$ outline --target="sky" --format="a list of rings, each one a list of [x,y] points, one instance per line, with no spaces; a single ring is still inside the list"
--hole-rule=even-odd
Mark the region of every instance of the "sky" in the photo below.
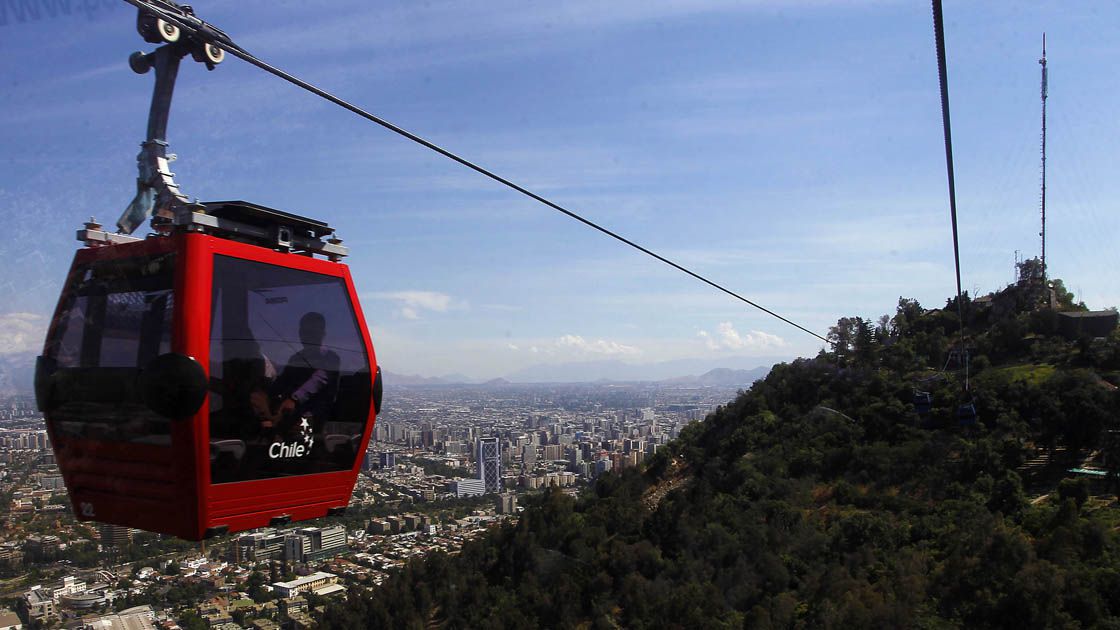
[[[653,1],[330,2],[196,0],[195,10],[255,55],[466,157],[714,280],[824,336],[839,317],[892,314],[900,295],[942,307],[955,288],[931,10],[925,2],[731,0]],[[494,378],[534,365],[610,359],[636,363],[709,358],[712,366],[814,355],[823,343],[508,189],[232,57],[214,70],[183,63],[168,128],[179,187],[198,200],[239,199],[327,220],[351,249],[349,263],[381,364],[390,372]],[[947,2],[945,14],[964,288],[983,295],[1012,281],[1015,255],[1038,255],[1040,155],[1039,64],[1042,33],[1046,31],[1049,61],[1047,243],[1048,268],[1093,309],[1120,305],[1116,157],[1120,128],[1115,109],[1120,96],[1120,5],[1109,3]],[[133,7],[108,0],[0,0],[0,357],[39,350],[82,224],[90,215],[111,226],[135,193],[135,157],[145,129],[152,79],[129,71],[128,54],[154,48],[136,35]]]

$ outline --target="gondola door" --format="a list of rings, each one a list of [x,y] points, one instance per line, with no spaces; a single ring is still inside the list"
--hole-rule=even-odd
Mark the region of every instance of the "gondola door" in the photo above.
[[[206,460],[199,470],[206,473],[206,529],[211,532],[242,529],[318,517],[346,508],[374,422],[373,387],[376,361],[347,267],[335,262],[283,253],[221,239],[200,236],[189,238],[207,249],[212,259],[208,337],[210,390],[203,423],[207,428]]]

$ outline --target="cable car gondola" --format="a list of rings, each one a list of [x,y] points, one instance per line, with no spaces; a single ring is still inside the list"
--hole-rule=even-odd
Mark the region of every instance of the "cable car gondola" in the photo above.
[[[112,234],[91,220],[77,236],[86,246],[76,252],[36,367],[35,392],[76,516],[195,540],[223,533],[325,516],[345,511],[381,404],[381,374],[348,268],[340,262],[348,252],[327,223],[240,201],[188,203],[167,168],[165,129],[178,62],[187,54],[211,68],[222,60],[211,45],[170,27],[141,10],[137,27],[147,41],[167,42],[150,55],[135,53],[130,61],[135,72],[157,71],[146,142],[142,146],[137,194]],[[150,215],[153,233],[142,239],[129,234]]]
[[[177,211],[174,229],[165,235],[101,246],[104,234],[91,226],[81,233],[91,246],[77,251],[37,369],[36,390],[58,462],[78,517],[171,534],[187,539],[327,515],[346,508],[367,445],[380,398],[380,374],[349,271],[337,262],[222,237],[215,226],[245,234],[268,221],[286,221],[275,233],[289,232],[289,246],[306,253],[319,242],[323,251],[339,253],[342,246],[295,233],[326,234],[328,226],[242,202],[221,202]]]
[[[967,402],[959,405],[957,411],[957,417],[959,425],[963,427],[968,427],[975,426],[978,420],[978,416],[975,404],[971,402]]]
[[[918,390],[915,390],[913,396],[913,403],[915,407],[915,411],[920,415],[925,415],[930,413],[932,409],[932,396],[930,392]]]

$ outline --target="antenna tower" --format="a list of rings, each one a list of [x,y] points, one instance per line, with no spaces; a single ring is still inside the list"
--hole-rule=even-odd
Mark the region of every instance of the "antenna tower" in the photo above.
[[[1041,263],[1042,279],[1044,283],[1047,277],[1046,256],[1046,105],[1048,89],[1048,84],[1046,53],[1046,40],[1044,32],[1043,40],[1042,56],[1039,61],[1041,68],[1042,131],[1041,142],[1041,229],[1040,233],[1041,241]]]

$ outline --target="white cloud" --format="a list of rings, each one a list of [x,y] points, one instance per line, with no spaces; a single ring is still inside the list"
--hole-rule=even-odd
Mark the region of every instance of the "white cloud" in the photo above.
[[[573,349],[583,353],[613,356],[618,355],[635,355],[640,354],[640,350],[635,347],[608,340],[600,339],[592,341],[585,340],[581,335],[562,335],[556,341],[556,345],[562,349]]]
[[[507,346],[508,349],[514,351],[518,351],[521,349],[517,345],[512,343],[508,343]]]
[[[46,333],[48,318],[38,314],[23,312],[0,314],[0,354],[13,354],[31,352],[36,352],[40,350]]]
[[[756,350],[780,348],[787,345],[784,339],[779,336],[756,330],[752,330],[746,333],[741,333],[737,331],[731,322],[722,322],[717,325],[716,333],[710,333],[705,330],[700,330],[697,335],[703,340],[707,348],[714,351],[723,350]]]
[[[407,291],[385,292],[372,293],[369,297],[393,301],[399,305],[396,314],[408,320],[419,320],[423,311],[443,313],[454,308],[465,308],[467,304],[455,302],[450,295],[438,292],[418,290],[405,290]]]

